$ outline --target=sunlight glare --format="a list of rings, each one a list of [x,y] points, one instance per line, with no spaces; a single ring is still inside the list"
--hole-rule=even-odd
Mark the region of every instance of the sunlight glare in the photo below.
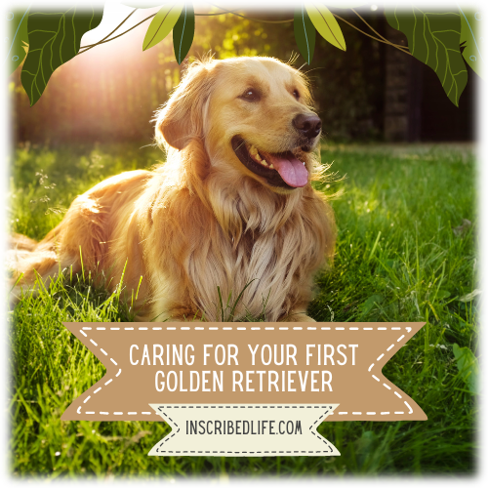
[[[142,45],[146,30],[150,23],[150,20],[124,34],[128,30],[158,11],[159,7],[148,9],[136,9],[112,1],[105,4],[101,24],[96,28],[87,32],[83,37],[81,43],[82,48],[76,62],[79,67],[83,66],[83,70],[94,72],[104,68],[107,63],[121,63],[128,62],[131,58],[142,57],[146,54],[142,49]],[[108,40],[83,53],[83,47],[89,47],[101,41],[107,37],[114,40]],[[137,10],[124,23],[120,25],[134,10]]]

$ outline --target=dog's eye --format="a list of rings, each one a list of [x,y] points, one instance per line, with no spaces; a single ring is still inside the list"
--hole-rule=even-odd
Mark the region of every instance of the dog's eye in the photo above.
[[[251,88],[247,88],[244,92],[239,98],[243,99],[247,101],[258,101],[260,98],[260,93],[256,90]]]
[[[295,89],[293,92],[293,96],[298,100],[300,98],[300,94],[299,94],[298,90]]]

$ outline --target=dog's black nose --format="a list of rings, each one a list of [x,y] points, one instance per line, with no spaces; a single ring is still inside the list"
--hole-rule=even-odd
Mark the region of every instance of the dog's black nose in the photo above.
[[[293,120],[293,124],[296,129],[303,135],[309,139],[313,139],[320,133],[322,124],[320,119],[317,115],[305,114],[298,114]]]

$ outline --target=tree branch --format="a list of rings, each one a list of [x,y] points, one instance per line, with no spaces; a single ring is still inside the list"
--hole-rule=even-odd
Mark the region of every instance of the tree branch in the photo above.
[[[118,31],[121,26],[134,14],[138,11],[135,8],[110,34],[107,35],[101,40],[94,44],[90,44],[89,46],[83,46],[79,48],[85,50],[82,52],[88,51],[92,48],[101,44],[105,42],[113,33]],[[80,54],[82,53],[77,53]]]
[[[89,50],[98,45],[106,43],[111,41],[127,33],[140,25],[150,19],[156,16],[156,14],[149,16],[129,29],[118,35],[112,38],[108,39],[108,37],[118,30],[118,29],[137,9],[135,9],[120,25],[113,31],[110,34],[100,41],[94,44],[82,47],[77,55],[81,54]],[[81,49],[85,49],[82,52]]]
[[[351,23],[336,14],[333,14],[336,18],[347,24],[368,37],[369,37],[379,42],[384,43],[391,46],[396,48],[407,54],[411,55],[411,54],[405,46],[402,46],[394,44],[387,40],[383,40],[379,38],[373,36],[363,31]]]
[[[153,17],[155,17],[156,14],[149,16],[140,22],[129,29],[118,35],[114,37],[109,39],[109,37],[117,31],[138,9],[136,8],[109,34],[104,38],[96,43],[89,45],[81,47],[77,55],[81,54],[89,50],[98,45],[106,43],[111,41],[127,33]],[[214,16],[221,15],[225,13],[229,13],[233,14],[235,12],[230,10],[220,9],[224,12],[213,13],[195,14],[197,16]],[[214,7],[221,8],[216,6]]]
[[[261,4],[256,2],[246,6],[244,7],[239,7],[232,10],[223,9],[226,11],[224,12],[220,12],[217,14],[195,14],[195,17],[214,17],[217,15],[225,15],[230,13],[237,12],[240,10],[246,10],[247,8],[254,7]],[[215,7],[217,5],[214,5],[210,4],[211,7]]]
[[[363,34],[379,42],[384,43],[402,51],[407,54],[411,55],[408,49],[408,47],[395,44],[390,41],[377,32],[373,27],[368,24],[360,14],[353,9],[350,9],[379,37],[375,37],[360,29],[337,14],[333,13],[334,17],[340,20]],[[97,46],[114,40],[122,36],[154,17],[156,14],[151,15],[141,21],[129,29],[121,33],[114,37],[110,38],[110,36],[116,32],[138,9],[134,9],[113,31],[101,40],[93,44],[81,47],[77,55],[84,53]],[[221,10],[221,12],[213,13],[206,13],[194,14],[197,16],[216,16],[226,14],[234,15],[252,21],[264,23],[272,23],[272,24],[293,22],[295,19],[287,19],[275,21],[254,18],[248,17],[231,10],[226,9],[214,4],[209,4]]]
[[[241,14],[236,13],[236,11],[227,10],[215,4],[210,4],[210,5],[220,9],[222,10],[221,14],[228,13],[229,13],[242,18],[253,21],[265,23],[271,23],[275,24],[280,23],[287,23],[292,22],[295,20],[293,19],[286,19],[274,21],[269,20],[259,19],[248,17]],[[201,14],[204,15],[206,14]]]
[[[369,24],[366,21],[356,10],[352,9],[351,9],[363,22],[366,26],[370,28],[372,32],[379,36],[384,42],[394,47],[398,48],[402,48],[402,50],[406,53],[411,55],[412,54],[408,51],[408,47],[395,44],[390,41],[384,37],[379,33]]]

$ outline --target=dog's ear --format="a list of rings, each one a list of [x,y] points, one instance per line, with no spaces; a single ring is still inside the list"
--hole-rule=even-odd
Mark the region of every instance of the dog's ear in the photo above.
[[[193,138],[203,138],[203,129],[204,107],[210,95],[212,86],[212,63],[197,63],[192,64],[177,88],[168,101],[156,115],[156,140],[161,146],[165,142],[171,146],[180,150],[187,146]]]

